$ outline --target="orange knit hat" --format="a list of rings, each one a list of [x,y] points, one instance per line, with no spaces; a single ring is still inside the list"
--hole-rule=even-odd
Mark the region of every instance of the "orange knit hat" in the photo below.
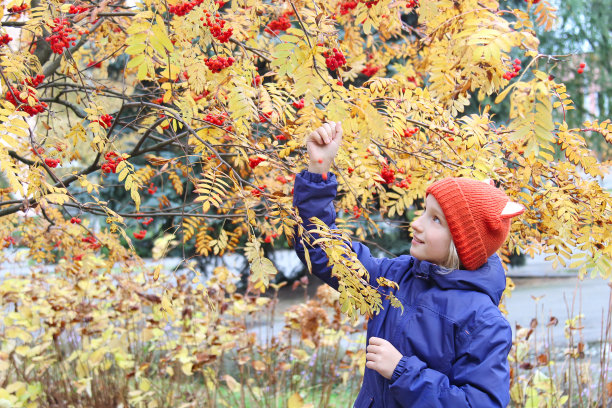
[[[445,178],[430,185],[426,190],[426,194],[432,194],[439,204],[445,216],[460,260],[465,269],[474,270],[483,265],[491,255],[499,249],[506,239],[510,228],[510,218],[520,214],[525,210],[522,205],[512,202],[505,193],[490,183],[466,178]]]

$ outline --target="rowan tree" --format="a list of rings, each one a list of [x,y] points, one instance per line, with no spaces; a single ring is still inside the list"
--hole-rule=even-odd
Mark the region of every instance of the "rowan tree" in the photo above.
[[[342,121],[345,139],[334,168],[340,182],[340,231],[331,231],[313,221],[330,258],[352,259],[342,244],[352,235],[364,239],[375,233],[384,220],[406,221],[406,212],[417,209],[429,182],[450,175],[493,179],[528,210],[514,222],[506,253],[545,253],[554,263],[609,277],[611,256],[611,196],[598,182],[610,163],[600,161],[585,139],[585,132],[596,132],[603,141],[612,142],[610,120],[596,120],[570,128],[564,118],[575,107],[563,84],[549,74],[551,61],[564,57],[541,54],[535,28],[553,29],[555,10],[547,0],[527,2],[516,8],[502,8],[496,0],[335,0],[329,1],[193,0],[189,2],[146,0],[134,4],[122,1],[80,2],[12,0],[4,6],[0,31],[1,133],[0,158],[5,185],[0,194],[0,238],[5,246],[24,246],[34,262],[56,264],[58,271],[80,276],[109,270],[117,263],[127,270],[139,259],[134,248],[143,240],[154,235],[153,257],[163,257],[169,249],[193,244],[198,257],[233,252],[244,253],[250,264],[250,289],[263,292],[277,272],[260,248],[282,236],[292,241],[299,216],[292,208],[292,180],[305,165],[304,136],[325,121]],[[344,262],[336,269],[347,284],[340,298],[347,314],[376,312],[381,294],[366,285],[359,262]],[[510,101],[509,117],[494,117],[486,100],[497,102]],[[468,105],[478,106],[477,113],[463,113]],[[299,227],[296,232],[308,238],[310,233]]]

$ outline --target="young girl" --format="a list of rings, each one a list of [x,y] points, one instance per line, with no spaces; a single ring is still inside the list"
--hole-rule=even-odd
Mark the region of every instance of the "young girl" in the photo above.
[[[370,285],[377,286],[376,279],[382,276],[400,284],[396,295],[404,307],[404,312],[383,300],[383,310],[368,321],[366,366],[361,390],[355,402],[354,407],[434,407],[461,408],[506,407],[509,402],[509,369],[507,358],[512,342],[511,328],[497,307],[505,287],[505,274],[496,252],[506,239],[510,225],[510,218],[523,212],[523,207],[510,201],[503,192],[488,183],[464,178],[447,178],[434,183],[426,190],[425,211],[411,223],[413,238],[410,254],[391,259],[373,257],[367,247],[353,242],[352,248],[370,275]],[[308,170],[295,177],[294,203],[307,231],[310,226],[308,220],[315,216],[333,228],[336,214],[333,204],[337,188],[336,176],[328,172],[341,143],[342,131],[340,123],[331,122],[323,125],[307,137],[307,146],[310,159]],[[338,280],[332,276],[325,252],[320,248],[308,247],[313,273],[334,288],[338,289]],[[301,239],[297,236],[295,250],[303,263],[305,249]]]

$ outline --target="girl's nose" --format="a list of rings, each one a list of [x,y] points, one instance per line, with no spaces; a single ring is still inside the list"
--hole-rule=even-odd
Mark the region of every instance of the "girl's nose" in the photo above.
[[[420,220],[421,217],[418,217],[414,220],[413,220],[411,224],[410,224],[413,230],[416,230],[421,231]]]

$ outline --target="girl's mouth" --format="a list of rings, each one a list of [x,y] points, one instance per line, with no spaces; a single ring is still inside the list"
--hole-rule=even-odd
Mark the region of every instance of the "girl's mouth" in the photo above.
[[[423,241],[422,241],[419,239],[415,237],[413,237],[413,239],[412,243],[415,244],[422,244],[425,242]]]

